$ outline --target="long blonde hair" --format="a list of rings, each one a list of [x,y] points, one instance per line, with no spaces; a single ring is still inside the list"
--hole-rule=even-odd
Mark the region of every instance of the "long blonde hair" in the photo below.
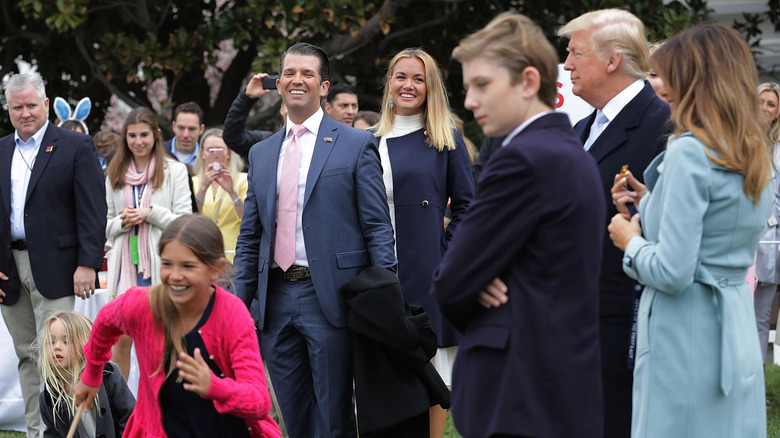
[[[391,89],[390,84],[396,64],[403,58],[417,58],[421,60],[425,68],[426,99],[421,119],[423,128],[428,132],[427,143],[442,152],[445,148],[452,151],[456,147],[454,135],[454,125],[451,115],[452,114],[440,69],[434,59],[421,48],[407,48],[395,55],[388,65],[382,102],[380,120],[374,135],[380,137],[392,130],[395,118],[393,110],[390,105],[391,97]]]
[[[224,246],[222,233],[213,221],[203,216],[190,214],[181,216],[171,222],[164,230],[158,244],[158,250],[161,255],[167,243],[175,241],[189,249],[202,262],[213,269],[219,267],[220,260],[224,258]],[[164,344],[162,360],[154,374],[158,373],[164,369],[167,361],[166,379],[175,368],[180,353],[187,351],[183,337],[187,333],[183,333],[179,325],[179,314],[177,310],[166,291],[166,286],[162,284],[157,284],[150,289],[149,296],[152,313],[162,329],[164,337]]]
[[[216,137],[223,138],[223,130],[218,128],[210,128],[201,135],[199,142],[201,149],[196,159],[194,167],[195,174],[201,182],[204,181],[204,178],[206,170],[206,161],[204,157],[205,147],[204,147],[206,139],[213,136]],[[226,146],[225,148],[227,152],[226,159],[226,166],[235,185],[237,181],[239,170],[243,165],[243,161],[238,154]]]
[[[46,392],[50,395],[53,402],[53,417],[56,418],[58,411],[64,406],[71,415],[75,415],[77,407],[74,399],[68,393],[68,388],[75,388],[86,365],[83,349],[89,337],[92,326],[92,321],[84,315],[70,311],[61,311],[53,314],[45,321],[36,341],[35,348],[37,352],[37,363],[43,379]],[[69,375],[65,375],[62,370],[53,363],[54,353],[51,338],[51,324],[57,320],[61,322],[65,330],[67,346],[70,358]]]
[[[743,192],[757,204],[761,193],[771,177],[769,149],[769,140],[759,114],[759,101],[757,91],[758,76],[752,55],[743,37],[734,29],[718,24],[704,24],[682,32],[669,40],[652,55],[651,62],[656,72],[663,80],[672,99],[671,119],[674,124],[674,135],[690,132],[709,147],[705,152],[711,161],[730,170],[742,173],[744,177]],[[711,69],[716,59],[718,64],[717,73]]]
[[[768,134],[770,141],[774,144],[780,143],[780,107],[778,107],[778,111],[774,118],[770,123]],[[780,104],[780,85],[773,82],[766,82],[759,85],[758,90],[759,99],[762,93],[766,92],[770,92],[774,93]]]

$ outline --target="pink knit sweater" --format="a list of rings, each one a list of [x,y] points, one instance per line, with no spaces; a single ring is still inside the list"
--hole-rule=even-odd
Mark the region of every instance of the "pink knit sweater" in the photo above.
[[[244,305],[239,299],[217,286],[212,313],[199,331],[209,353],[224,375],[219,377],[212,373],[212,384],[204,398],[212,400],[217,411],[244,418],[252,437],[280,437],[278,425],[268,416],[271,404],[253,321]],[[123,333],[133,338],[138,360],[140,378],[137,403],[125,429],[124,437],[167,437],[163,427],[161,408],[159,402],[159,391],[165,379],[165,372],[155,373],[163,357],[163,340],[162,325],[157,322],[151,312],[148,288],[135,287],[110,302],[99,312],[84,351],[88,363],[81,377],[85,384],[96,387],[101,386],[103,365],[111,358],[111,348]]]

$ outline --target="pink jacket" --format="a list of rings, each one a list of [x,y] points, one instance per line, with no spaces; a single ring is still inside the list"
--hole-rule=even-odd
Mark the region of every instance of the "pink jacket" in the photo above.
[[[212,400],[217,411],[234,415],[244,419],[252,437],[278,438],[281,434],[277,425],[268,415],[271,404],[253,321],[243,303],[228,292],[216,286],[216,294],[213,309],[208,319],[201,329],[200,334],[209,353],[224,375],[219,377],[212,373],[212,384],[204,398]],[[165,379],[165,372],[156,372],[163,356],[163,340],[162,325],[156,321],[151,312],[148,288],[135,287],[110,302],[99,312],[84,351],[87,363],[81,379],[89,386],[101,386],[103,365],[111,358],[111,348],[123,333],[133,338],[138,360],[140,378],[137,403],[125,429],[124,437],[167,437],[163,427],[161,408],[159,404],[159,391]]]

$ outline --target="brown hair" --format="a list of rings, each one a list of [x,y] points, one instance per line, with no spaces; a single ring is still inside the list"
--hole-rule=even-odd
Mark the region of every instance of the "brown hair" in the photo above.
[[[106,173],[114,190],[122,188],[125,184],[124,175],[133,157],[131,152],[127,143],[127,133],[129,124],[146,123],[151,129],[155,139],[155,143],[152,152],[156,163],[152,185],[153,189],[157,189],[161,187],[164,181],[164,175],[165,153],[162,144],[162,139],[156,115],[149,109],[142,106],[131,111],[127,116],[124,123],[122,131],[122,146],[117,149],[107,169]]]
[[[744,173],[743,190],[756,204],[763,189],[770,180],[769,138],[759,116],[758,76],[751,52],[742,36],[734,29],[718,24],[704,24],[682,32],[669,40],[652,55],[651,64],[662,79],[674,103],[671,119],[674,124],[674,135],[690,132],[709,147],[705,151],[711,161],[730,170]],[[716,60],[718,65],[717,73],[713,73],[712,66]]]
[[[539,99],[547,106],[555,108],[557,96],[558,58],[557,53],[538,25],[524,15],[507,12],[499,15],[482,29],[464,39],[452,52],[453,59],[463,63],[479,56],[484,56],[507,69],[513,82],[516,83],[521,77],[524,70],[528,67],[534,67],[539,71],[540,77]]]
[[[158,245],[158,252],[161,254],[168,243],[175,241],[191,250],[199,260],[208,266],[214,268],[220,267],[219,263],[224,257],[224,246],[222,233],[213,221],[203,216],[197,215],[184,215],[175,219],[166,227],[161,236]],[[162,284],[157,284],[150,289],[149,296],[152,313],[162,327],[164,336],[164,344],[163,357],[155,373],[159,372],[164,369],[166,360],[168,361],[168,370],[166,377],[175,369],[179,353],[187,351],[183,339],[184,334],[178,326],[179,315],[177,310],[166,291],[166,287]]]

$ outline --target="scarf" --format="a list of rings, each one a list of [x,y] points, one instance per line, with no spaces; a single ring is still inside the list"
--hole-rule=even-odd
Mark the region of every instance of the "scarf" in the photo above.
[[[155,157],[152,156],[143,172],[138,173],[134,160],[130,160],[129,165],[125,172],[124,178],[125,184],[123,188],[123,204],[125,208],[134,206],[134,186],[145,185],[137,208],[145,208],[151,206],[152,189],[149,184],[153,178],[155,169]],[[137,276],[131,260],[130,237],[132,233],[128,232],[124,238],[124,243],[120,260],[120,268],[119,283],[114,295],[122,294],[129,288],[137,285]],[[149,224],[144,221],[138,226],[138,273],[142,274],[145,280],[151,277],[151,255],[149,243]]]

